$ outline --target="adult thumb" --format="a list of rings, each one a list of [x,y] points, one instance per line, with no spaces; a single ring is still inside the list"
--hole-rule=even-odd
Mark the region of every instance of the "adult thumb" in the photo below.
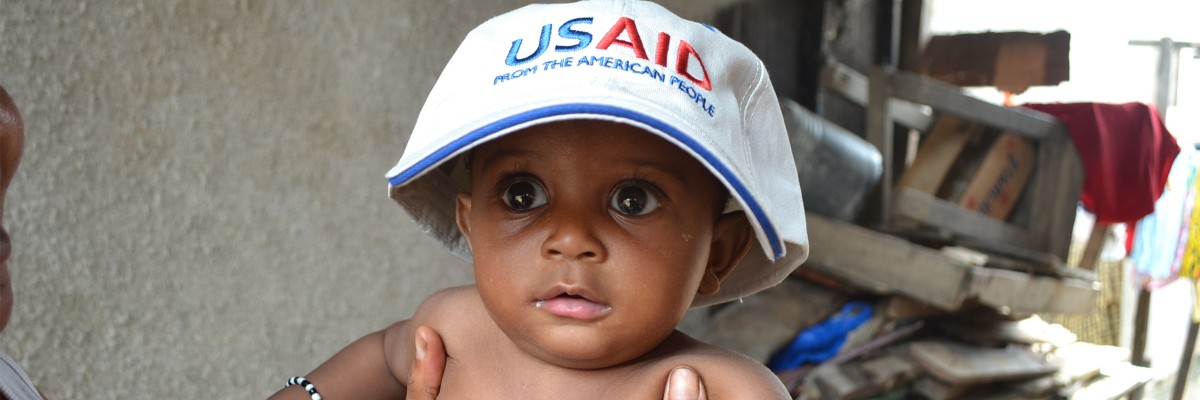
[[[707,395],[701,378],[692,368],[685,366],[680,366],[673,369],[669,376],[664,395],[664,400],[707,400]]]
[[[426,326],[419,326],[414,333],[414,356],[407,388],[406,398],[410,400],[435,400],[439,392],[444,370],[446,356],[442,341],[436,331]]]

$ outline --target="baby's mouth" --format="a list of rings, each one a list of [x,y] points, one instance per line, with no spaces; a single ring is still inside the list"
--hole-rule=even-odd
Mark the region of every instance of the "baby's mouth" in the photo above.
[[[557,316],[587,321],[597,319],[606,315],[611,311],[613,307],[597,302],[586,295],[563,291],[541,297],[534,302],[535,308],[546,311]]]

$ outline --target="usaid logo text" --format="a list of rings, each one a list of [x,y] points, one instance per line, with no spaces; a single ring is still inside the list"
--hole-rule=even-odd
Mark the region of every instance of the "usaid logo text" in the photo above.
[[[712,91],[712,83],[702,57],[687,40],[674,41],[668,32],[657,32],[651,59],[636,23],[633,19],[621,16],[598,41],[595,36],[584,29],[593,24],[593,17],[569,19],[555,28],[553,24],[545,24],[538,31],[536,48],[521,37],[512,41],[504,63],[516,69],[495,77],[493,85],[553,69],[586,66],[614,69],[645,76],[676,87],[699,105],[701,109],[711,116],[715,114],[715,108],[699,89]],[[598,50],[613,51],[613,56],[556,57],[548,61],[536,62],[553,48],[553,53],[570,53],[591,47]],[[672,68],[676,76],[669,77],[656,67]],[[630,56],[644,62],[624,58]]]

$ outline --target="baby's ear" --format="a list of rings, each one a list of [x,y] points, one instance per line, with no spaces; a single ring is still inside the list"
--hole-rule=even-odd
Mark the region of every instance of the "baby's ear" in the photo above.
[[[460,192],[456,197],[456,211],[455,215],[456,219],[456,224],[463,237],[467,239],[468,245],[470,242],[470,221],[469,217],[471,210],[471,194],[467,192]]]
[[[744,212],[739,211],[720,215],[714,225],[714,233],[707,267],[697,292],[704,295],[711,295],[717,293],[721,283],[733,270],[750,249],[754,236],[754,232]]]

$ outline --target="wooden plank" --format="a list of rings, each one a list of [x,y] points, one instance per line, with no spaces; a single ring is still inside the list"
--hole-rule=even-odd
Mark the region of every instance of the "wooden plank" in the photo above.
[[[959,245],[981,251],[989,256],[987,266],[997,268],[1024,271],[1038,271],[1048,275],[1062,275],[1065,266],[1062,260],[1053,255],[1012,244],[967,237],[963,237],[956,241]]]
[[[1137,296],[1137,304],[1134,316],[1134,322],[1131,355],[1131,364],[1135,366],[1144,367],[1149,367],[1149,361],[1145,356],[1146,345],[1148,330],[1148,325],[1151,301],[1151,291],[1147,289],[1144,285],[1139,285]],[[1143,397],[1142,388],[1139,387],[1132,390],[1130,397],[1131,400],[1139,400]]]
[[[1038,142],[1038,161],[1039,168],[1035,171],[1027,198],[1031,215],[1028,227],[1035,240],[1042,244],[1037,248],[1064,261],[1068,259],[1077,206],[1082,190],[1084,174],[1082,164],[1071,138],[1062,124],[1058,122],[1045,141]]]
[[[1038,343],[1045,343],[1053,346],[1055,342],[1063,340],[1051,336],[1066,336],[1071,343],[1077,340],[1076,336],[1060,326],[1056,330],[1035,316],[1022,320],[1005,320],[983,321],[965,320],[961,318],[948,318],[937,322],[937,328],[959,341],[982,346],[996,346],[1008,344],[1031,345]]]
[[[990,382],[1011,381],[1043,376],[1054,373],[1058,368],[1044,361],[1030,351],[1014,347],[996,348],[980,347],[945,341],[922,341],[910,344],[910,351],[914,360],[924,367],[929,374],[939,380],[955,386],[980,384]]]
[[[898,320],[924,318],[942,316],[946,315],[946,310],[940,309],[905,296],[888,296],[879,308],[886,315],[892,319]]]
[[[972,271],[972,277],[969,292],[978,297],[980,301],[998,309],[1014,312],[1036,312],[1047,306],[1054,306],[1050,303],[1059,280],[1041,279],[1025,273],[985,268],[977,268]]]
[[[985,246],[989,243],[1003,244],[1030,249],[1038,249],[1038,244],[1029,232],[1016,226],[998,221],[976,212],[963,209],[951,203],[920,192],[908,189],[898,189],[894,195],[895,199],[892,208],[895,216],[910,219],[929,226],[934,226],[954,234],[978,239],[978,243]]]
[[[861,362],[858,366],[865,376],[869,377],[873,386],[877,392],[898,385],[909,382],[918,375],[919,369],[913,361],[907,358],[896,355],[886,355]]]
[[[872,387],[870,380],[854,369],[845,366],[825,364],[820,366],[814,370],[808,382],[812,385],[805,384],[805,393],[816,398],[835,400],[862,398],[871,393]],[[812,391],[814,385],[816,392]]]
[[[997,397],[994,399],[1010,399],[1015,400],[1038,399],[1044,399],[1057,398],[1051,395],[1051,392],[1062,386],[1053,375],[1010,384],[1007,393],[1001,395],[1006,397]]]
[[[968,278],[969,270],[967,265],[943,256],[937,251],[910,243],[899,238],[869,230],[858,226],[829,219],[809,212],[807,218],[810,243],[812,251],[808,261],[801,268],[810,269],[856,287],[881,294],[892,293],[902,294],[946,310],[955,310],[961,305],[963,288]]]
[[[1078,313],[1087,313],[1094,312],[1098,303],[1101,285],[1097,280],[1084,280],[1072,278],[1061,278],[1048,304],[1037,312]],[[1040,277],[1037,279],[1056,279],[1054,278]]]
[[[1097,263],[1099,259],[1099,255],[1103,248],[1107,234],[1110,228],[1109,224],[1097,222],[1091,230],[1078,267],[1091,271],[1096,270]]]
[[[938,380],[932,377],[927,376],[917,379],[914,383],[913,388],[914,392],[929,400],[947,400],[960,398],[975,387],[971,385],[952,385]]]
[[[958,115],[969,116],[975,121],[1007,131],[1012,131],[1037,140],[1045,139],[1058,121],[1049,115],[1020,107],[1000,107],[971,96],[964,95],[961,88],[951,85],[931,80],[912,73],[884,70],[892,73],[883,75],[879,81],[888,84],[890,90],[895,96],[915,103],[928,105],[941,112],[948,112]]]
[[[1153,376],[1153,371],[1149,368],[1136,366],[1124,362],[1106,366],[1100,370],[1100,377],[1089,383],[1084,387],[1071,394],[1070,399],[1089,400],[1114,400],[1127,398],[1133,392],[1142,388]]]
[[[913,361],[897,355],[886,355],[868,360],[845,364],[827,362],[815,368],[805,381],[804,392],[806,398],[833,399],[861,399],[911,381],[921,372],[920,367]]]
[[[889,76],[896,71],[886,68],[876,68],[871,71],[867,105],[865,138],[880,151],[883,169],[880,179],[876,196],[872,196],[874,204],[867,203],[867,208],[877,210],[879,214],[877,222],[885,224],[891,221],[893,188],[896,182],[894,138],[894,125],[891,113],[890,100],[893,94]]]
[[[977,267],[971,269],[970,280],[965,296],[976,298],[982,303],[1003,311],[1018,313],[1046,312],[1073,313],[1089,312],[1094,310],[1099,294],[1100,288],[1098,282],[1066,278],[1036,276],[1019,272]]]
[[[1181,357],[1180,364],[1177,370],[1175,378],[1175,383],[1172,390],[1171,400],[1182,400],[1184,394],[1189,380],[1189,374],[1191,365],[1195,351],[1195,345],[1198,333],[1200,333],[1200,323],[1193,319],[1189,324],[1189,328],[1185,338],[1185,346]]]
[[[869,82],[867,76],[846,65],[833,61],[821,70],[821,79],[823,88],[831,90],[854,103],[865,108],[868,104]],[[905,126],[920,131],[927,131],[934,122],[931,109],[927,106],[896,98],[892,98],[888,101],[892,119]]]
[[[843,64],[835,62],[831,62],[822,69],[821,79],[823,87],[834,91],[855,103],[861,106],[866,106],[868,102],[869,85],[868,78],[863,74]]]
[[[853,287],[879,294],[900,294],[943,310],[956,311],[966,299],[975,298],[993,308],[1015,312],[1056,312],[1071,313],[1092,311],[1099,294],[1099,285],[1093,280],[1037,276],[1019,272],[972,266],[944,255],[939,251],[911,243],[896,237],[808,213],[808,227],[812,251],[808,262],[800,267],[829,277]]]
[[[1127,362],[1130,356],[1130,350],[1121,347],[1101,345],[1083,342],[1075,342],[1054,350],[1052,360],[1059,368],[1057,375],[1062,382],[1086,382],[1099,375],[1104,367],[1111,365]]]

